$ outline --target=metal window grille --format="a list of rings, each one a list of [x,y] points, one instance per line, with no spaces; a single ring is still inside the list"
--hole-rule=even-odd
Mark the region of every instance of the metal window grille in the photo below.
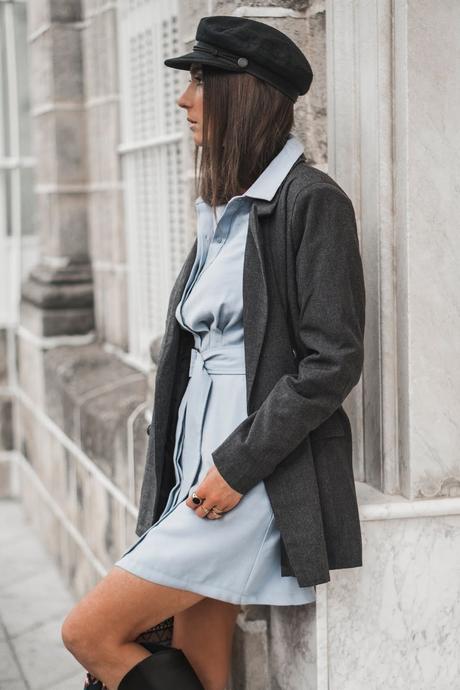
[[[14,326],[18,320],[20,289],[21,280],[38,258],[38,240],[35,234],[33,179],[33,160],[30,156],[30,108],[28,87],[29,79],[27,57],[27,41],[26,2],[0,0],[0,327]]]
[[[163,63],[165,58],[178,52],[179,48],[176,0],[119,0],[118,10],[119,57],[121,89],[121,143],[119,150],[121,156],[124,191],[125,222],[128,251],[130,353],[135,358],[147,363],[151,339],[163,333],[167,302],[171,287],[187,253],[187,237],[184,220],[182,141],[179,109],[176,102],[180,92],[180,79],[177,71],[166,68]]]

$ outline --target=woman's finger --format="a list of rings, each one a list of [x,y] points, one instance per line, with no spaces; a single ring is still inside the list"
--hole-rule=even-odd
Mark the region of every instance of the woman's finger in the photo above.
[[[210,512],[211,508],[212,508],[212,504],[207,504],[206,502],[197,507],[196,511],[195,511],[198,516],[202,518],[206,518]]]
[[[212,510],[208,513],[207,518],[207,519],[212,520],[220,519],[222,517],[220,516],[215,514],[213,510]]]
[[[214,506],[211,510],[208,515],[208,519],[216,520],[217,519],[221,519],[226,511],[220,507]]]
[[[197,497],[201,498],[201,499],[205,500],[204,494],[201,493],[198,487],[194,487],[190,492],[189,496],[186,500],[186,505],[191,508],[195,510],[201,506],[203,504],[195,503],[192,497],[193,493],[195,493]]]

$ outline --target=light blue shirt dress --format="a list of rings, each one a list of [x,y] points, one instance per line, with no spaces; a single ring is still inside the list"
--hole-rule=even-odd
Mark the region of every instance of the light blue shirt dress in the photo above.
[[[175,315],[182,328],[189,330],[195,338],[191,353],[188,384],[179,407],[173,456],[176,480],[161,516],[122,556],[115,564],[145,579],[237,604],[293,605],[315,602],[315,587],[300,587],[295,576],[280,576],[280,536],[263,480],[246,493],[235,507],[215,521],[200,517],[184,502],[202,480],[213,463],[211,454],[247,415],[242,292],[243,263],[250,209],[254,198],[271,199],[297,158],[303,151],[303,144],[291,133],[284,147],[243,195],[234,197],[217,208],[217,225],[214,220],[211,207],[199,196],[195,202],[197,213],[197,249],[196,258]]]

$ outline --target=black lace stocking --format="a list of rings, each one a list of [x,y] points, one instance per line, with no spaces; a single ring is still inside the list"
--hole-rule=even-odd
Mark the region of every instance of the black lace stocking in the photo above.
[[[137,637],[135,641],[143,646],[152,653],[166,646],[170,647],[172,642],[173,624],[174,619],[171,617],[143,632]],[[106,685],[88,672],[87,672],[84,686],[84,690],[108,690]]]

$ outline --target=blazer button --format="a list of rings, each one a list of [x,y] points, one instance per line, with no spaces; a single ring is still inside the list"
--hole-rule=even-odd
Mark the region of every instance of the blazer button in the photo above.
[[[146,430],[147,435],[150,435],[151,429],[151,424],[149,424]]]

